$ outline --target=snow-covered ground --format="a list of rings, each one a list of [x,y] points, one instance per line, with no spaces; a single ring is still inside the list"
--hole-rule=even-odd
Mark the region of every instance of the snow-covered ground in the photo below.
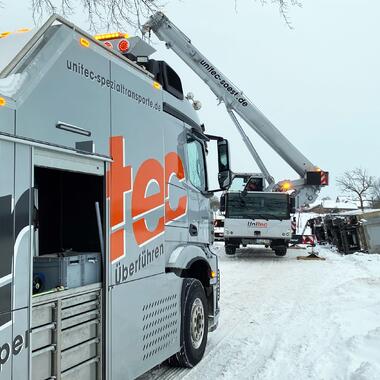
[[[183,379],[189,380],[208,379],[255,379],[259,380],[332,379],[372,380],[380,379],[380,255],[357,254],[342,256],[326,248],[318,248],[320,255],[326,257],[327,261],[297,261],[296,256],[306,254],[305,250],[289,250],[286,258],[276,257],[266,248],[248,248],[239,250],[235,257],[225,257],[223,245],[215,245],[215,251],[219,256],[222,276],[221,291],[221,317],[218,329],[209,335],[209,341],[204,359],[192,370],[173,368],[163,365],[142,376],[143,380],[164,379],[168,380]]]

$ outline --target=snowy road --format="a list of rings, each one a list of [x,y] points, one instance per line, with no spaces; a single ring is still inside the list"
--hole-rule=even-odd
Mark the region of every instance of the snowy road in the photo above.
[[[380,255],[368,255],[360,254],[341,256],[326,249],[320,249],[321,255],[326,257],[327,261],[296,261],[296,255],[305,255],[305,250],[290,250],[285,258],[275,257],[268,249],[241,249],[234,258],[225,256],[223,246],[216,246],[215,250],[220,258],[220,267],[222,275],[221,316],[218,329],[210,335],[204,359],[193,370],[187,370],[162,366],[156,368],[140,378],[144,380],[163,379],[169,380],[228,379],[288,380],[303,379],[340,379],[371,380],[380,379]]]

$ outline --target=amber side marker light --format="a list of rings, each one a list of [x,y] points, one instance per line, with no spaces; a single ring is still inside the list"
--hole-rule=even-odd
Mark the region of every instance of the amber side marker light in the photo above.
[[[159,83],[155,81],[154,80],[153,85],[154,88],[159,90],[160,88],[161,90],[161,86],[160,83]]]
[[[88,48],[90,46],[90,42],[86,39],[84,38],[80,38],[80,44],[84,47]]]
[[[215,271],[211,271],[210,273],[210,277],[212,278],[216,278],[217,275]]]
[[[0,107],[7,105],[6,104],[6,100],[4,98],[0,97]]]

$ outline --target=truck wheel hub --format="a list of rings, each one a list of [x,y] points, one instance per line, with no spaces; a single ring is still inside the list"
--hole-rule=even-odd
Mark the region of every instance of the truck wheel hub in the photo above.
[[[191,323],[190,321],[191,339],[192,345],[195,349],[199,348],[202,342],[204,334],[204,310],[203,305],[200,299],[196,298],[193,303],[191,311]]]

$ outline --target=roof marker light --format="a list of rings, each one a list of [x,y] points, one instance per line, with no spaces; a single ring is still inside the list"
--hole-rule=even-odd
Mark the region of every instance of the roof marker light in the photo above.
[[[80,44],[84,47],[88,48],[90,46],[90,42],[86,39],[84,38],[80,38]]]
[[[4,33],[0,33],[0,38],[4,38],[11,34],[11,32],[2,32]]]
[[[19,29],[15,32],[19,33],[23,33],[28,32],[32,29],[26,28],[22,28],[20,29]]]
[[[126,39],[122,39],[118,44],[118,48],[120,52],[125,53],[129,50],[129,43]]]
[[[129,35],[125,33],[117,32],[114,33],[100,34],[94,36],[95,39],[100,41],[116,39],[125,38],[129,38]]]

